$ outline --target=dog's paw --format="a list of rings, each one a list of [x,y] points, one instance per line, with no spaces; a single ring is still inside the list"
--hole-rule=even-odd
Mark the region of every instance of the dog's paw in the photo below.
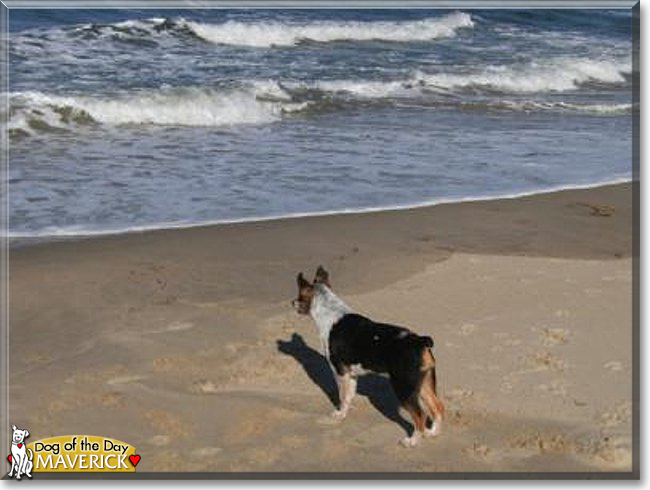
[[[419,444],[420,440],[420,436],[410,436],[412,437],[408,437],[402,438],[399,442],[399,444],[407,448],[411,448],[415,447]]]
[[[341,423],[347,415],[346,412],[339,410],[335,410],[328,415],[318,418],[318,423],[322,425],[333,425]]]
[[[347,416],[347,410],[334,410],[330,415],[330,417],[336,420],[341,421]]]
[[[325,416],[322,416],[317,419],[317,423],[320,425],[328,426],[340,424],[341,420],[335,419],[333,418],[329,415]]]
[[[431,437],[435,437],[439,435],[441,431],[439,425],[435,424],[430,428],[426,428],[424,432],[424,436],[429,438]]]

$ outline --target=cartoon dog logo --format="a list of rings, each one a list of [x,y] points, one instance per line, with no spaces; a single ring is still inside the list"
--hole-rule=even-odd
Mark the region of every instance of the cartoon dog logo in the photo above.
[[[11,469],[7,476],[13,477],[15,469],[16,473],[15,478],[19,481],[21,478],[21,474],[23,474],[30,478],[33,478],[31,473],[33,466],[33,454],[30,448],[28,450],[24,441],[29,435],[28,430],[20,430],[14,425],[12,425],[13,432],[11,450],[11,455],[8,457],[11,464]]]

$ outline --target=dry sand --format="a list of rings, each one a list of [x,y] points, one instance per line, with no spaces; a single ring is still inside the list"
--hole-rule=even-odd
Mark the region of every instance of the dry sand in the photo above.
[[[632,471],[632,228],[632,184],[623,184],[513,199],[443,205],[412,210],[295,219],[155,232],[17,247],[10,254],[10,422],[31,431],[31,442],[54,435],[89,434],[111,437],[134,445],[142,458],[137,472],[168,471],[214,472],[275,471],[363,472]],[[434,338],[440,392],[448,410],[442,435],[410,450],[396,444],[411,427],[398,409],[386,379],[373,375],[364,377],[349,417],[339,425],[321,423],[336,398],[334,384],[310,319],[293,314],[288,302],[295,294],[295,274],[301,270],[310,273],[321,263],[330,270],[334,288],[350,305],[373,318],[405,325]]]

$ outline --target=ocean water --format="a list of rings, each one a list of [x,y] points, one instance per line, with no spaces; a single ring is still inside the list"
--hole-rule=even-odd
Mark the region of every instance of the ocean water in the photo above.
[[[4,116],[10,136],[9,185],[10,237],[36,237],[104,233],[319,213],[406,207],[427,203],[504,196],[628,180],[632,177],[632,107],[631,10],[256,10],[12,10],[10,16],[10,109]]]

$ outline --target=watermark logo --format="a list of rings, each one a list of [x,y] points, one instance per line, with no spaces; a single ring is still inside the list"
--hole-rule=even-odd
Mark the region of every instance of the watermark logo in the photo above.
[[[8,458],[11,468],[8,476],[12,479],[15,475],[16,480],[21,480],[22,474],[32,479],[33,459],[33,453],[31,449],[26,446],[25,440],[29,435],[28,430],[20,430],[14,425],[12,425],[13,435],[12,433],[11,452]]]
[[[11,477],[15,474],[18,480],[22,474],[32,478],[31,472],[62,472],[134,472],[142,457],[137,454],[135,448],[126,443],[109,438],[86,435],[76,435],[52,437],[28,444],[23,442],[30,432],[24,430],[19,430],[13,425],[14,433],[12,440],[12,453],[8,458],[13,467],[7,476]]]

